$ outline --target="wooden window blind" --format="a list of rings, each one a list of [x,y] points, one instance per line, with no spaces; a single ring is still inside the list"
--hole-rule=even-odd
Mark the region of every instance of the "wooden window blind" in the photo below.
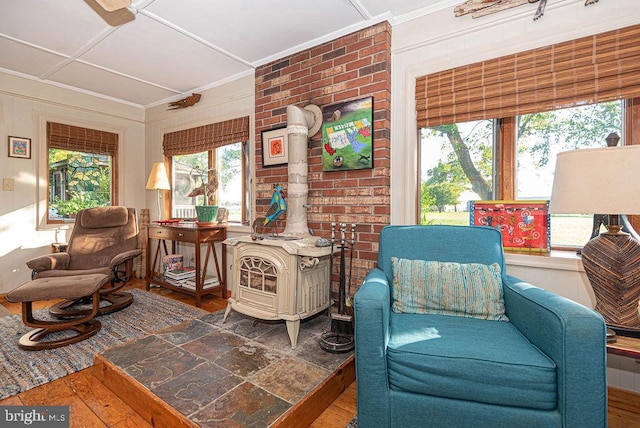
[[[244,117],[173,132],[164,134],[163,141],[163,151],[165,156],[183,155],[207,151],[226,145],[249,140],[249,117]]]
[[[118,150],[118,135],[114,133],[52,122],[47,122],[47,143],[49,148],[67,150],[88,153],[111,155],[115,160]]]
[[[419,77],[416,81],[416,103],[418,128],[483,119],[491,119],[551,110],[583,104],[604,102],[640,96],[640,25],[629,27],[481,62]]]

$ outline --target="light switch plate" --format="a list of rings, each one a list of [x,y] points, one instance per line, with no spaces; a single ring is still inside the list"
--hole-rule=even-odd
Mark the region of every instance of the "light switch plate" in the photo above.
[[[14,191],[15,189],[15,180],[12,178],[3,178],[2,183],[2,189],[5,191]]]

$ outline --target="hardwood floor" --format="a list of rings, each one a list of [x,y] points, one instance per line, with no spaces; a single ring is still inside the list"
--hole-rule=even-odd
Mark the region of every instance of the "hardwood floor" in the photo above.
[[[71,427],[111,427],[118,428],[133,427],[137,428],[152,427],[135,410],[104,385],[93,373],[93,366],[81,371],[0,401],[0,405],[70,405]],[[355,382],[310,426],[315,427],[345,427],[356,413]],[[226,308],[226,300],[216,296],[204,296],[201,308],[210,312],[214,312]],[[151,288],[152,292],[183,302],[190,305],[195,305],[193,297],[162,288]],[[21,314],[21,304],[7,302],[2,295],[0,303],[14,314]],[[144,289],[145,285],[143,280],[134,280],[126,287]],[[51,306],[52,302],[34,302],[34,309]]]
[[[136,428],[152,427],[136,411],[99,381],[92,373],[92,367],[0,401],[0,405],[69,405],[71,414],[71,427],[95,427]],[[618,428],[640,426],[640,394],[609,387],[608,415],[609,427]],[[309,426],[313,428],[332,428],[344,427],[356,415],[356,387],[354,382]],[[203,298],[202,308],[211,312],[226,308],[226,300],[213,296],[207,296]],[[153,288],[153,292],[194,306],[193,297],[163,289]],[[21,312],[20,304],[9,303],[0,296],[0,303],[12,312],[17,314]],[[128,288],[137,288],[144,289],[144,280],[133,280]],[[34,308],[49,306],[52,302],[38,302]]]

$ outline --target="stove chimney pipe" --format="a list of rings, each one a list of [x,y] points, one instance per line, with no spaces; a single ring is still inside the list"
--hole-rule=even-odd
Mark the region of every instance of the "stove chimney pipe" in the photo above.
[[[310,237],[307,219],[308,177],[308,165],[307,161],[308,155],[308,138],[318,132],[322,123],[322,112],[318,106],[312,104],[302,108],[292,105],[287,107],[288,161],[287,213],[285,230],[282,234],[299,237]]]

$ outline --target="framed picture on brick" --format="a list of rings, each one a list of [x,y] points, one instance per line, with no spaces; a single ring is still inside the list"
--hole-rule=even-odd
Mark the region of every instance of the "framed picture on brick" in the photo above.
[[[261,132],[262,142],[262,161],[263,167],[281,165],[288,163],[288,143],[286,127],[282,127]]]
[[[322,107],[323,116],[322,133],[322,165],[323,171],[340,171],[373,168],[373,97],[365,98]]]

